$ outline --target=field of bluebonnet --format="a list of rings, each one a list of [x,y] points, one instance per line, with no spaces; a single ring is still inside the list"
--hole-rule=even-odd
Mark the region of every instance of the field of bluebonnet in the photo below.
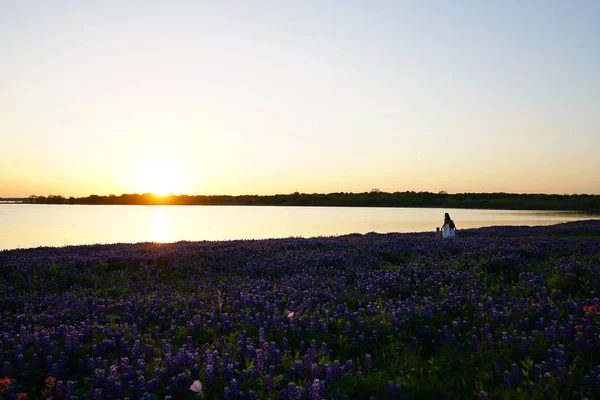
[[[600,220],[533,228],[506,227],[461,231],[455,240],[438,239],[431,234],[369,234],[322,238],[216,242],[147,243],[43,248],[0,252],[0,398],[13,399],[249,399],[260,398],[283,399],[535,399],[600,398]]]

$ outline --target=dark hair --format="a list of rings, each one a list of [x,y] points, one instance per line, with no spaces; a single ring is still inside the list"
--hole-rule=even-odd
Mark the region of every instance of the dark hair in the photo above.
[[[444,222],[444,224],[446,224],[450,222],[451,220],[451,219],[448,213],[445,213]]]
[[[449,226],[451,229],[455,229],[455,225],[452,219],[451,221],[450,219]]]

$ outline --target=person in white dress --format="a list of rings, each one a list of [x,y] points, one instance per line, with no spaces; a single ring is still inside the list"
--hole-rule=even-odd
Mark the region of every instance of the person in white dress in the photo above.
[[[445,238],[451,238],[455,237],[456,227],[453,221],[450,217],[448,213],[445,213],[444,222],[443,226],[442,227],[442,237]]]

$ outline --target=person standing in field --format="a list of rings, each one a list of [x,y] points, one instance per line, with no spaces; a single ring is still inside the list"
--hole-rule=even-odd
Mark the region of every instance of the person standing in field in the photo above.
[[[456,227],[453,221],[450,217],[448,213],[445,213],[444,222],[443,226],[442,227],[442,237],[444,238],[448,238],[455,237],[455,233]]]

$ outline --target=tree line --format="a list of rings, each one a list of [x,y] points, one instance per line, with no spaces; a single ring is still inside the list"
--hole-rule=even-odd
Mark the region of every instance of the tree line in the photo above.
[[[339,192],[325,194],[296,192],[289,194],[263,195],[173,195],[161,196],[148,193],[144,194],[100,195],[91,195],[87,197],[63,197],[59,195],[39,196],[33,195],[23,199],[23,203],[40,204],[123,205],[235,205],[258,206],[325,206],[348,207],[426,207],[484,209],[533,210],[564,210],[600,212],[600,195],[573,194],[569,195],[547,194],[476,193],[464,193],[454,194],[410,191],[389,193],[374,189],[368,192],[358,193]]]

